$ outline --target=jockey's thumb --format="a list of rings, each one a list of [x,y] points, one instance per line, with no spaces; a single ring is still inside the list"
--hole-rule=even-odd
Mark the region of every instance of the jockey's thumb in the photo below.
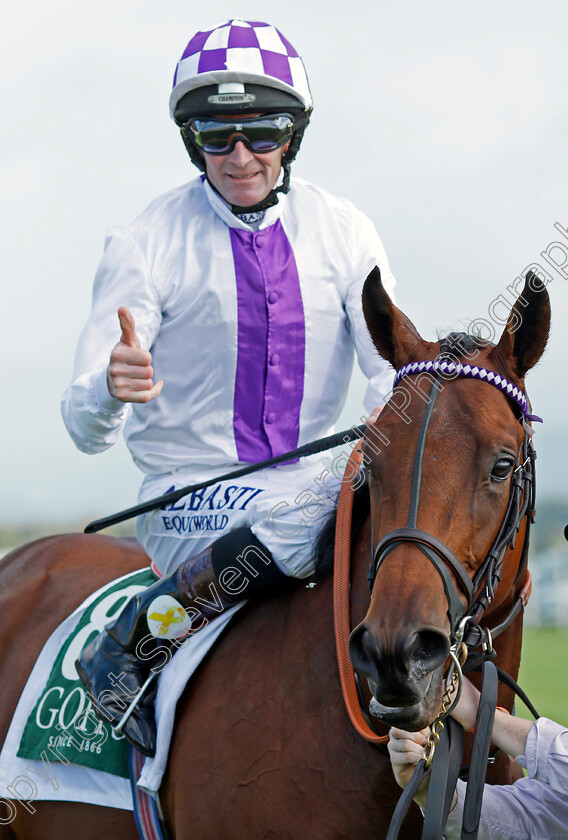
[[[129,309],[123,306],[118,309],[118,316],[121,329],[121,333],[120,342],[130,347],[139,348],[141,345],[135,329],[135,321]]]

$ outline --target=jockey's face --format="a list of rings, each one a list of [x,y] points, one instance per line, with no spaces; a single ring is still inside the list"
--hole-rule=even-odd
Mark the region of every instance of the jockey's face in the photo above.
[[[229,204],[245,207],[253,206],[266,198],[277,182],[281,167],[282,156],[289,146],[289,142],[273,151],[261,154],[253,152],[240,139],[228,155],[213,155],[203,152],[208,180]]]

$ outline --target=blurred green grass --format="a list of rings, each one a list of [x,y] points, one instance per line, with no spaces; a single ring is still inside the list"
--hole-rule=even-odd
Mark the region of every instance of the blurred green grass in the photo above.
[[[568,629],[525,627],[523,634],[523,642],[519,683],[536,708],[540,715],[554,720],[568,727]],[[532,715],[520,700],[516,702],[516,711],[518,715],[532,719]]]

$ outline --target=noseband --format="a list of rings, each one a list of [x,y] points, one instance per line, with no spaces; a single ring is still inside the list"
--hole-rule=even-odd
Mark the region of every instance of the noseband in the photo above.
[[[478,626],[482,615],[493,599],[502,574],[503,558],[508,547],[514,548],[515,538],[525,517],[527,521],[523,549],[516,580],[520,577],[525,568],[528,554],[528,527],[534,518],[535,483],[534,464],[536,456],[531,440],[532,431],[525,421],[541,419],[529,413],[529,404],[525,394],[515,385],[493,371],[469,365],[464,365],[443,359],[450,349],[445,343],[437,360],[433,362],[419,362],[404,366],[396,374],[394,387],[407,375],[432,372],[432,387],[421,425],[414,465],[409,517],[406,526],[391,531],[376,545],[369,573],[369,583],[371,591],[379,568],[394,549],[406,543],[414,544],[432,564],[440,575],[448,603],[451,642],[453,647],[462,643],[475,647],[482,643],[487,633]],[[514,401],[521,411],[519,419],[525,431],[512,475],[508,506],[494,541],[482,564],[471,581],[463,564],[450,548],[437,537],[417,527],[422,467],[427,432],[439,392],[442,388],[441,379],[444,374],[454,377],[465,377],[479,379],[498,388]],[[493,638],[505,629],[523,606],[518,600],[505,621],[492,631]],[[449,570],[453,572],[468,604],[464,607]]]

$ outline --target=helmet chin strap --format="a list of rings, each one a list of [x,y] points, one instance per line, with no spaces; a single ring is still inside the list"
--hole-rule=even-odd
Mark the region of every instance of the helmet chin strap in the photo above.
[[[290,163],[282,161],[283,177],[281,186],[273,188],[263,200],[253,205],[246,206],[242,206],[230,204],[231,212],[236,215],[259,212],[267,209],[277,204],[279,199],[278,193],[286,194],[289,190],[290,186]],[[224,197],[214,186],[209,179],[205,171],[208,182],[212,189],[226,201]]]

